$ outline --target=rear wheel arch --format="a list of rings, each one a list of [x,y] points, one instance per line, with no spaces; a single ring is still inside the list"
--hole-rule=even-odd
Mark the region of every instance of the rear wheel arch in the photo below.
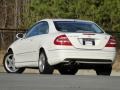
[[[53,73],[53,71],[54,70],[52,66],[50,66],[50,64],[48,62],[47,56],[44,48],[40,48],[40,50],[39,50],[39,60],[38,60],[38,67],[39,67],[39,71],[41,74],[52,74]],[[43,57],[44,54],[45,60],[40,57]],[[44,69],[41,68],[42,67],[42,65],[44,65]],[[43,63],[43,64],[40,64]],[[41,61],[42,61],[42,62]],[[41,63],[40,63],[41,62]]]
[[[40,55],[42,51],[45,55],[47,59],[48,62],[48,58],[46,52],[46,51],[42,46],[39,50],[39,57],[40,59]]]
[[[41,52],[44,52],[46,56],[47,60],[48,59],[47,55],[48,51],[43,47],[42,46],[39,50],[39,56]]]
[[[47,60],[47,61],[51,66],[51,61],[49,59],[49,52],[47,48],[43,47],[42,46],[39,50],[39,56],[42,51],[45,53]]]
[[[10,47],[7,51],[7,52],[12,53],[13,53],[12,47],[11,49]]]
[[[45,54],[45,51],[43,47],[41,47],[39,51],[39,56],[41,52],[44,52]]]

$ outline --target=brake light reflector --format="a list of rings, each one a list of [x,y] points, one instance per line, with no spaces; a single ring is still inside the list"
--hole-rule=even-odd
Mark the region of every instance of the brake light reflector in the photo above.
[[[105,47],[116,47],[116,41],[114,37],[112,36],[111,36],[108,42]]]
[[[58,35],[54,41],[54,44],[57,45],[63,45],[68,46],[72,46],[71,42],[69,40],[66,35],[60,35],[59,37]]]

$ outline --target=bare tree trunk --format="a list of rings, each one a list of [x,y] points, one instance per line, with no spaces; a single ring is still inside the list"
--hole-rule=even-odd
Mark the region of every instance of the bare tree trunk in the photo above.
[[[18,28],[18,0],[15,0],[15,9],[14,7],[15,19],[14,17],[15,28]]]
[[[6,22],[7,18],[7,7],[6,0],[4,0],[5,4],[5,17],[4,22],[5,22],[4,27],[4,29],[6,24],[7,20]]]
[[[31,0],[23,0],[21,3],[21,8],[22,6],[20,16],[21,23],[19,25],[24,28],[26,27],[24,27],[27,22],[25,22],[30,20],[26,20],[29,18],[25,18],[24,15],[27,14],[29,15],[30,13],[28,6],[29,8],[28,4],[29,6],[31,2]]]
[[[6,23],[5,27],[8,28],[15,28],[15,21],[14,23],[15,15],[14,11],[15,5],[15,0],[6,0],[7,4],[7,16]]]
[[[0,17],[1,15],[0,20],[0,28],[5,28],[6,18],[7,12],[6,11],[7,5],[6,4],[6,0],[0,0]]]

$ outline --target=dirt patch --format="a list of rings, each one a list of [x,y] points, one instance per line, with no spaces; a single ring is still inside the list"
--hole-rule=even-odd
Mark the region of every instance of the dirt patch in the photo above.
[[[4,50],[0,50],[0,67],[2,64],[5,51]]]
[[[120,49],[117,53],[116,60],[114,64],[113,65],[113,69],[117,71],[120,71]]]

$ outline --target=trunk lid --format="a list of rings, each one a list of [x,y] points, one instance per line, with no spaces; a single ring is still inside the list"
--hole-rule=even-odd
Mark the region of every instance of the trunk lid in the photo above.
[[[103,49],[107,43],[110,37],[110,35],[104,33],[100,34],[102,33],[98,34],[100,33],[65,33],[65,34],[68,38],[72,44],[75,48],[84,49],[94,49],[92,50],[99,49]]]

